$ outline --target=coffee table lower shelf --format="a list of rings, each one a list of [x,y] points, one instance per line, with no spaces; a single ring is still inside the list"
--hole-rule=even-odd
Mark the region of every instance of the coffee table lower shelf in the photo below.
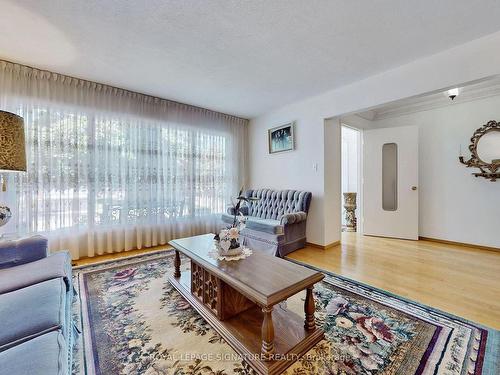
[[[296,361],[324,337],[324,331],[319,328],[309,331],[304,328],[304,318],[290,311],[276,307],[271,314],[274,327],[274,344],[275,354],[273,360],[267,360],[261,355],[262,335],[261,329],[264,315],[259,306],[255,305],[236,315],[224,320],[219,320],[215,314],[191,293],[191,274],[189,270],[184,270],[180,277],[169,276],[169,281],[191,305],[226,341],[256,373],[266,375],[273,375],[281,373]]]

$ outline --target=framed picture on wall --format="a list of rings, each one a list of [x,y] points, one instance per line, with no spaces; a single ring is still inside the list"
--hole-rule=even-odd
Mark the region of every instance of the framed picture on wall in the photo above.
[[[294,136],[294,121],[289,123],[285,124],[268,130],[268,136],[269,152],[270,154],[294,150],[295,141]]]

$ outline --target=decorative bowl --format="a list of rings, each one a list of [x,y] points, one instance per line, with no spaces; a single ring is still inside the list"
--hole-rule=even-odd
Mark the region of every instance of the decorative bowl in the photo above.
[[[243,249],[240,245],[240,247],[232,249],[225,251],[221,249],[220,254],[223,255],[230,256],[234,256],[239,255],[243,253]]]

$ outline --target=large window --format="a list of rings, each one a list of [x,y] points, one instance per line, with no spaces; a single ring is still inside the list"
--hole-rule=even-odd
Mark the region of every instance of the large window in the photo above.
[[[34,232],[56,230],[76,225],[99,226],[150,224],[213,214],[223,211],[228,197],[230,178],[226,171],[226,152],[227,134],[167,123],[115,118],[108,116],[91,116],[81,113],[36,107],[19,111],[25,120],[28,160],[28,174],[22,178],[20,194],[21,209],[24,213],[31,211],[33,215],[21,215],[22,224]]]
[[[218,226],[219,213],[224,211],[230,199],[244,183],[246,160],[246,132],[247,120],[197,107],[140,94],[100,84],[7,62],[0,60],[0,105],[3,110],[15,112],[24,117],[27,148],[28,172],[17,177],[15,218],[18,232],[22,235],[38,232],[48,236],[51,250],[70,250],[74,258],[149,246],[165,244],[172,238],[214,231]]]

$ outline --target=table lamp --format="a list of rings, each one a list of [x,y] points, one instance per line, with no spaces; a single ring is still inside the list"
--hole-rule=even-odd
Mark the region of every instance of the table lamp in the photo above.
[[[24,134],[24,122],[22,117],[12,113],[4,111],[0,111],[0,173],[2,173],[2,190],[6,191],[6,184],[4,172],[19,172],[26,171],[25,137]],[[0,204],[0,227],[6,224],[10,219],[12,215],[10,208],[4,205]]]

